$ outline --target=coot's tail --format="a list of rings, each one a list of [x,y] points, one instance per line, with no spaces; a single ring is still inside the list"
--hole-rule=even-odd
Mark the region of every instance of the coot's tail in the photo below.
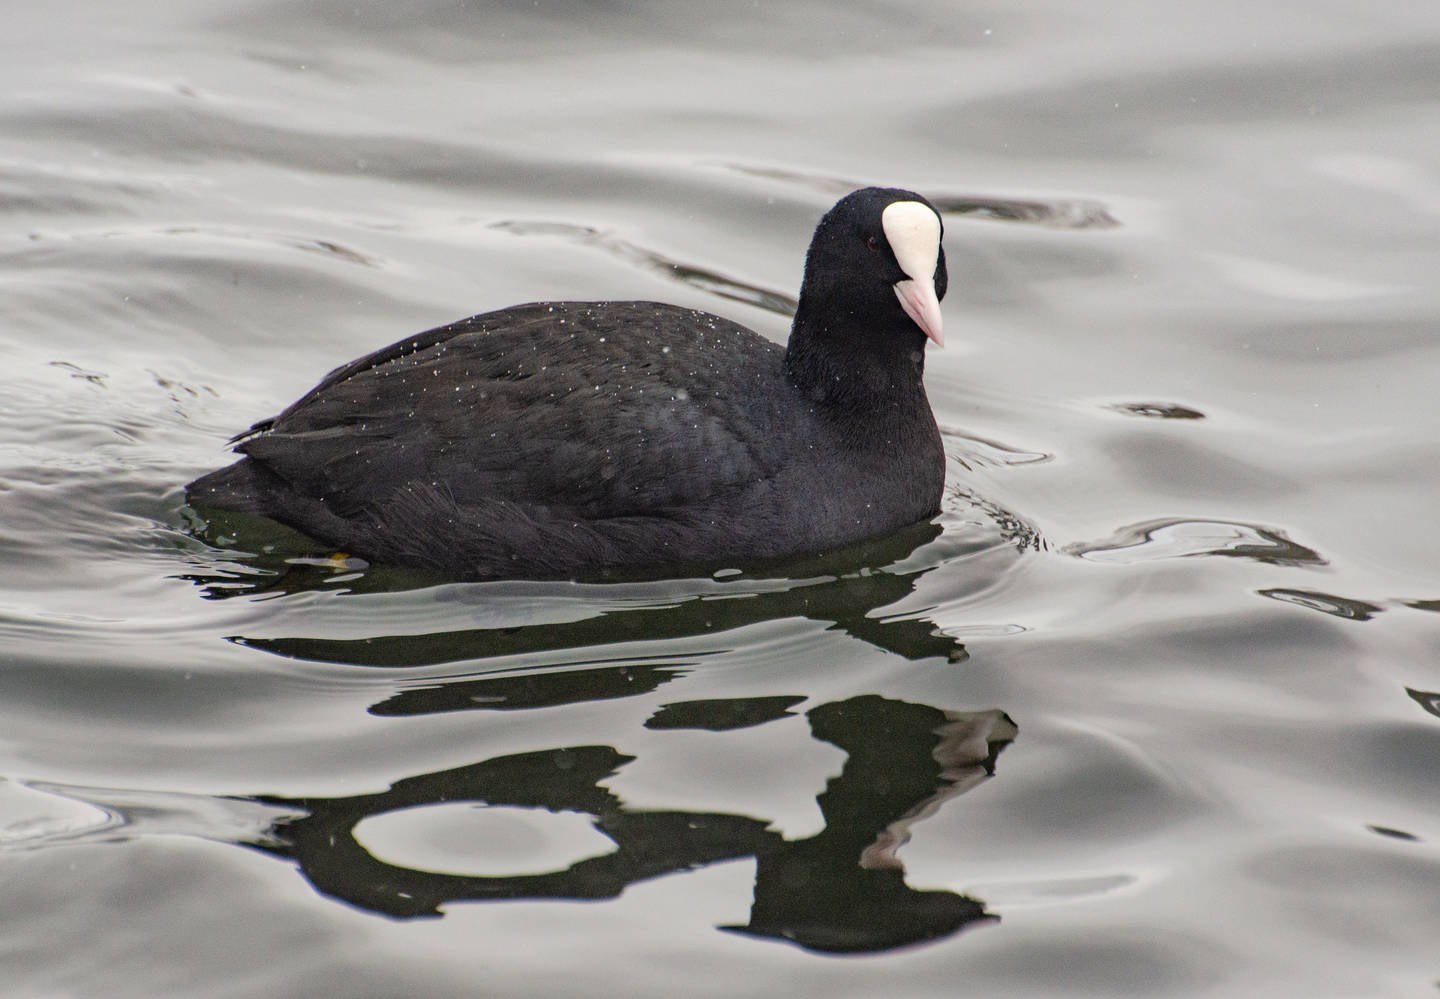
[[[263,465],[250,458],[245,458],[236,463],[203,476],[190,483],[186,489],[187,502],[201,511],[225,512],[261,516],[278,522],[309,536],[322,544],[339,545],[343,542],[347,551],[364,555],[357,547],[370,544],[372,529],[362,521],[344,519],[331,510],[323,500],[301,495]]]
[[[249,458],[207,474],[191,482],[186,488],[186,501],[193,506],[266,516],[272,515],[274,490],[278,483],[274,475]]]

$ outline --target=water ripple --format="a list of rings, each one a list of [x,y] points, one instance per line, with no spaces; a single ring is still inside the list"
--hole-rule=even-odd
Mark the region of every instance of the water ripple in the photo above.
[[[798,304],[794,298],[782,292],[762,287],[696,264],[683,262],[625,240],[613,233],[590,227],[557,222],[508,220],[492,223],[490,228],[524,237],[554,237],[601,249],[622,260],[646,270],[678,281],[722,298],[743,303],[786,317],[793,316]]]
[[[1291,566],[1318,566],[1328,564],[1319,553],[1290,539],[1280,530],[1236,521],[1208,520],[1158,519],[1124,527],[1104,541],[1068,545],[1065,552],[1092,561],[1127,564],[1206,555],[1245,558],[1276,565]]]
[[[942,427],[942,433],[947,442],[947,455],[967,470],[982,467],[1015,466],[1047,462],[1054,457],[1050,452],[1028,450],[997,441],[961,433],[953,429]]]
[[[1104,204],[1095,200],[1074,198],[1038,199],[988,195],[925,193],[940,212],[988,220],[1039,225],[1049,228],[1074,230],[1115,228],[1121,225]],[[828,194],[843,194],[874,182],[797,171],[775,167],[731,162],[722,164],[725,168],[752,176],[798,184]]]
[[[0,834],[0,847],[35,848],[83,842],[111,842],[151,836],[192,836],[222,842],[268,844],[268,830],[292,811],[261,803],[218,796],[180,792],[78,786],[34,781],[23,788],[34,797],[47,799],[48,817],[31,830],[32,834],[10,842]],[[82,820],[58,818],[64,810],[82,816]]]
[[[1205,418],[1205,414],[1195,409],[1174,403],[1158,402],[1123,402],[1109,405],[1105,408],[1129,415],[1151,418],[1177,420],[1199,420]]]
[[[1344,619],[1358,621],[1368,621],[1383,610],[1380,606],[1359,600],[1310,590],[1279,588],[1269,588],[1257,591],[1261,596],[1293,604]]]
[[[0,779],[0,849],[8,850],[27,849],[94,835],[122,824],[121,819],[104,806],[82,801],[10,780]]]
[[[162,228],[139,230],[109,230],[94,232],[73,231],[60,238],[73,241],[99,240],[147,240],[151,237],[199,238],[207,243],[207,251],[219,254],[218,246],[231,242],[257,242],[337,257],[346,262],[371,267],[382,266],[379,259],[330,240],[286,233],[273,233],[226,226],[168,226]],[[30,262],[49,265],[49,261],[36,259],[32,255],[10,257],[11,262],[18,266]]]

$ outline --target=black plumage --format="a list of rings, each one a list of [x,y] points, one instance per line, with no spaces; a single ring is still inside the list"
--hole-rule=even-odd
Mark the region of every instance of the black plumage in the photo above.
[[[881,216],[893,204],[933,206],[911,191],[869,188],[844,197],[821,221],[809,250],[797,313],[787,348],[715,315],[653,302],[560,302],[528,304],[472,317],[404,340],[339,368],[287,409],[237,438],[241,461],[190,483],[187,498],[196,507],[261,514],[338,548],[377,561],[432,568],[462,578],[592,577],[615,571],[719,568],[754,560],[829,551],[936,515],[945,476],[942,444],[922,383],[926,335],[895,289],[911,285]],[[935,215],[932,284],[931,335],[938,340],[938,303],[947,278]]]

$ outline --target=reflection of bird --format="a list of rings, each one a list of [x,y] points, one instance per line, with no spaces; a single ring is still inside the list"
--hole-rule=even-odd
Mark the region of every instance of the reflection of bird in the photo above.
[[[806,713],[815,737],[846,750],[845,766],[817,799],[827,825],[817,836],[758,855],[756,884],[749,923],[726,930],[788,941],[821,952],[879,951],[944,936],[977,921],[994,919],[977,900],[951,892],[916,890],[905,883],[903,866],[896,854],[914,823],[993,774],[997,755],[1018,735],[1014,722],[1002,710],[958,713],[868,694],[822,705]]]
[[[981,901],[950,891],[912,889],[892,851],[877,865],[873,853],[938,804],[993,774],[997,756],[1018,731],[1002,711],[952,712],[871,695],[818,705],[806,713],[814,736],[846,751],[846,763],[817,799],[826,828],[802,841],[786,840],[767,819],[720,812],[636,809],[605,785],[634,758],[607,746],[571,746],[503,756],[447,771],[404,778],[382,792],[335,799],[258,799],[290,812],[255,846],[293,861],[321,893],[397,917],[438,916],[451,901],[555,898],[592,900],[617,897],[632,884],[741,857],[755,857],[756,881],[748,924],[721,926],[726,931],[789,942],[825,954],[875,952],[941,938],[977,922],[994,920]],[[367,819],[402,810],[458,802],[587,814],[615,848],[559,869],[491,877],[412,868],[370,854],[355,831]],[[793,697],[692,701],[655,730],[731,731],[738,713],[757,725],[790,715],[783,707],[804,698]],[[543,689],[564,675],[540,673],[532,703],[554,703]]]
[[[537,303],[483,314],[413,337],[341,367],[277,417],[258,424],[236,446],[244,460],[192,482],[188,497],[196,506],[268,516],[340,548],[375,560],[434,568],[457,576],[564,577],[617,569],[662,569],[826,551],[927,519],[938,512],[945,468],[941,440],[922,385],[925,338],[942,342],[939,303],[947,284],[939,214],[923,197],[903,190],[868,188],[844,197],[819,223],[808,253],[800,299],[787,348],[716,316],[653,302]]]

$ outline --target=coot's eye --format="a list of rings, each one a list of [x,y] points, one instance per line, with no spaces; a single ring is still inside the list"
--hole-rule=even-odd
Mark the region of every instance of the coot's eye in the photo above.
[[[880,238],[876,235],[872,235],[867,238],[866,245],[871,251],[878,252],[881,250],[882,242]]]

